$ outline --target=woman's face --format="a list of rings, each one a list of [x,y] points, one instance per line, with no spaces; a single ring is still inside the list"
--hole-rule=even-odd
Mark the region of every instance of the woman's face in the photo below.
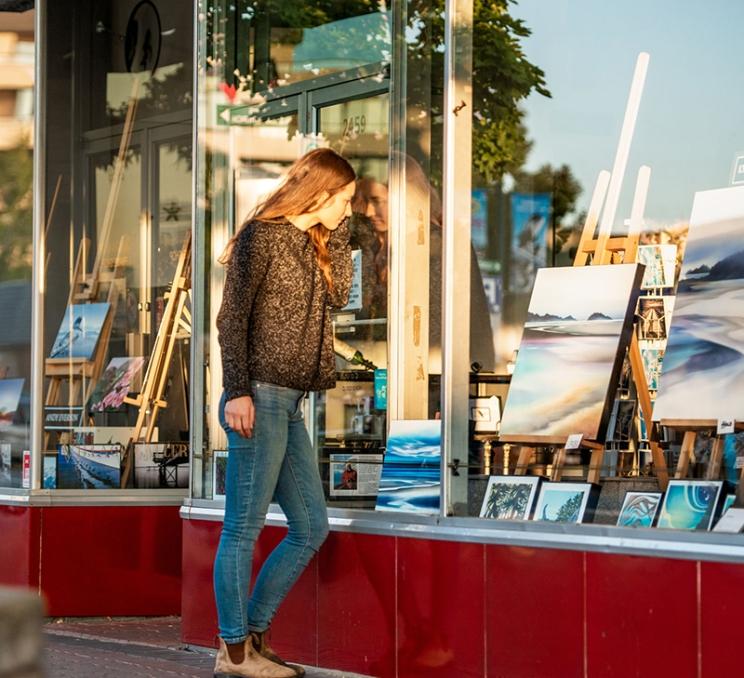
[[[387,186],[379,182],[375,181],[370,184],[368,189],[366,215],[372,223],[376,231],[380,233],[384,232],[388,230],[387,218],[388,214],[388,191]]]
[[[352,213],[351,208],[351,200],[354,195],[356,186],[356,182],[352,181],[341,190],[327,200],[316,212],[319,221],[325,227],[330,230],[335,230],[345,218],[350,217]]]

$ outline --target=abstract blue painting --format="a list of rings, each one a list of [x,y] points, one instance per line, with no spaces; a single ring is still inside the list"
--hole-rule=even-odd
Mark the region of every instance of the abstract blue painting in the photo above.
[[[391,422],[389,435],[385,452],[376,509],[382,511],[407,512],[429,514],[439,514],[441,473],[440,467],[441,453],[441,420],[397,420]]]
[[[711,526],[719,496],[723,485],[722,481],[686,480],[671,480],[668,485],[658,522],[657,527],[665,528],[695,530],[709,530]]]
[[[533,519],[553,522],[570,523],[582,523],[593,486],[589,483],[563,483],[557,482],[543,484],[538,500]]]
[[[518,436],[557,442],[572,434],[582,433],[585,439],[598,440],[604,436],[625,350],[632,334],[632,322],[640,286],[642,268],[634,264],[543,269],[538,271],[515,367],[507,397],[501,427],[501,437]]]
[[[655,518],[659,508],[662,498],[662,492],[648,492],[630,491],[626,493],[622,507],[618,517],[617,525],[629,527],[652,527]]]
[[[714,420],[729,417],[744,421],[744,185],[730,188],[701,192],[695,194],[683,264],[653,415],[654,419]]]
[[[94,303],[90,304],[79,304],[68,306],[49,356],[51,358],[73,358],[92,359],[104,324],[110,308],[109,303]]]

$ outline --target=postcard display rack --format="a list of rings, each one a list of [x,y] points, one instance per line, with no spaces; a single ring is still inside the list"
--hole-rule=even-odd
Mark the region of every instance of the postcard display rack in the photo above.
[[[86,237],[81,240],[74,267],[67,308],[69,318],[73,318],[72,308],[83,314],[95,305],[106,310],[93,352],[85,357],[73,357],[72,351],[66,356],[46,358],[45,373],[49,383],[44,405],[49,408],[83,411],[102,373],[108,352],[113,323],[120,298],[126,294],[126,235],[118,239],[116,257],[104,258],[111,231],[131,138],[138,97],[139,78],[135,78],[118,153],[114,163],[113,176],[100,232],[96,258],[90,273],[84,273],[89,254],[90,241]],[[137,408],[137,418],[125,448],[120,478],[121,487],[127,487],[134,465],[134,445],[152,443],[159,412],[168,405],[165,395],[169,372],[177,341],[191,337],[191,316],[188,305],[191,287],[191,237],[189,233],[182,247],[169,291],[165,295],[165,305],[139,394],[123,397],[123,402]],[[44,450],[50,449],[50,429],[45,429]],[[67,383],[66,403],[62,397],[62,386]],[[86,424],[85,417],[81,415],[78,425]],[[184,371],[184,385],[188,378]]]
[[[638,172],[628,234],[621,237],[613,237],[611,231],[615,215],[648,64],[648,54],[642,53],[638,58],[612,173],[605,170],[600,172],[593,193],[574,263],[575,267],[590,265],[605,265],[635,262],[650,177],[650,167],[642,166]],[[550,475],[552,481],[561,481],[566,459],[568,445],[574,449],[582,448],[592,452],[586,481],[595,484],[599,482],[606,445],[604,441],[583,439],[571,442],[565,435],[559,440],[536,436],[502,435],[499,442],[520,446],[515,475],[525,475],[532,458],[539,447],[552,447],[556,450]],[[627,349],[631,376],[638,395],[641,412],[649,435],[652,430],[652,405],[635,327]],[[661,488],[665,489],[668,482],[668,475],[665,457],[657,441],[651,440],[650,444],[655,473]],[[598,223],[600,231],[595,239]]]

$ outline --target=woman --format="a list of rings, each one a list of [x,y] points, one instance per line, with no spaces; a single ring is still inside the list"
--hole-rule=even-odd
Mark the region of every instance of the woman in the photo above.
[[[217,321],[222,358],[224,391],[220,405],[220,421],[228,437],[225,518],[213,573],[220,634],[215,675],[254,678],[287,678],[304,673],[300,667],[286,665],[266,644],[265,634],[281,602],[329,533],[324,494],[313,449],[303,422],[301,406],[305,393],[335,386],[335,360],[329,308],[346,305],[353,275],[347,222],[355,189],[355,173],[347,161],[329,149],[317,149],[306,154],[291,167],[285,181],[259,207],[230,242],[222,261],[228,265],[223,300]],[[254,546],[273,496],[287,516],[288,533],[261,567],[250,597],[248,591]]]

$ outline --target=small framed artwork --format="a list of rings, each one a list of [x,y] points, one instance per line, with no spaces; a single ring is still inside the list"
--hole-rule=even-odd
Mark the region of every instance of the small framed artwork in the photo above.
[[[216,450],[213,452],[212,487],[212,498],[215,500],[224,500],[226,497],[225,484],[226,486],[226,474],[228,454],[228,450]]]
[[[656,516],[660,506],[663,494],[660,492],[645,492],[631,491],[626,493],[622,507],[618,517],[617,526],[634,527],[652,527]]]
[[[43,455],[42,473],[43,471],[42,486],[43,489],[55,489],[57,485],[56,475],[57,469],[57,457],[55,453],[54,455]]]
[[[543,484],[539,496],[533,519],[552,522],[569,523],[582,523],[593,487],[590,483],[567,483],[557,482]]]
[[[503,520],[525,520],[529,519],[541,478],[536,476],[492,476],[489,480],[479,517]]]
[[[664,301],[664,297],[653,297],[647,296],[639,298],[639,305],[638,312],[639,320],[638,324],[639,334],[639,339],[646,340],[665,340],[667,335],[666,324],[666,315]]]
[[[710,530],[723,483],[722,481],[693,480],[671,480],[667,488],[657,526],[662,528],[696,530]]]
[[[469,403],[470,411],[470,420],[474,422],[474,428],[475,432],[484,433],[494,433],[498,432],[501,416],[500,399],[495,395],[487,398],[485,397],[470,399]]]
[[[646,267],[642,284],[642,288],[651,289],[674,286],[675,276],[677,248],[676,244],[653,244],[638,247],[637,256],[637,261],[645,265]]]

